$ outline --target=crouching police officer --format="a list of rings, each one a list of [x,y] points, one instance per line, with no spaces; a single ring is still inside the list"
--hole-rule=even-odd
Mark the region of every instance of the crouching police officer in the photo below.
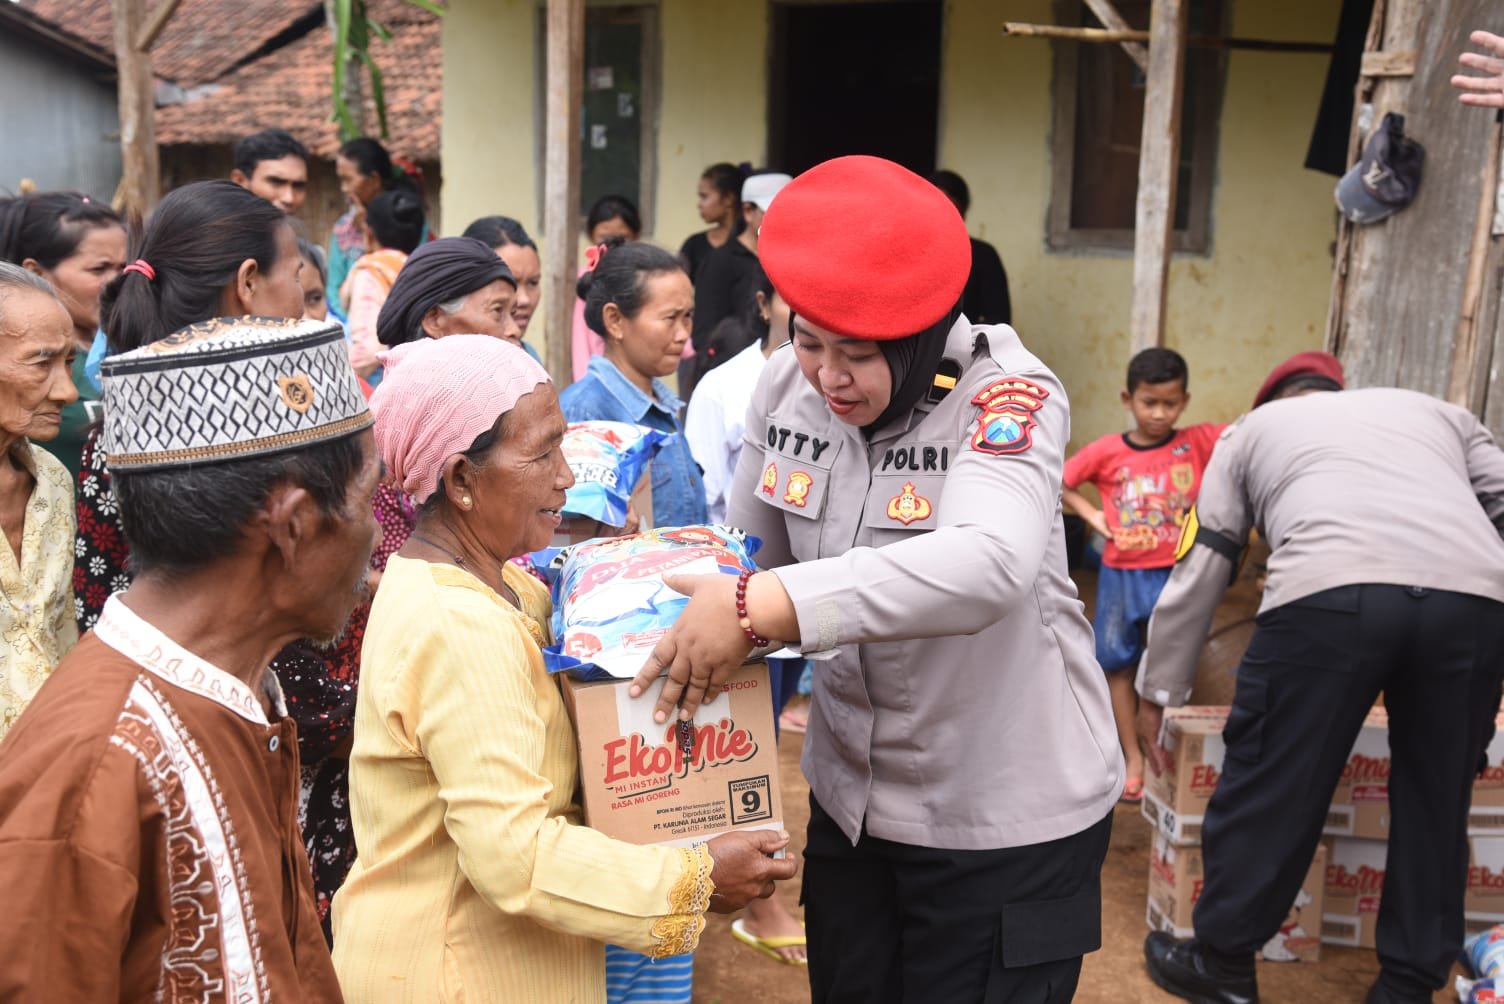
[[[692,601],[636,681],[643,687],[668,668],[659,713],[691,708],[750,652],[752,636],[798,642],[807,654],[821,653],[802,767],[813,791],[804,880],[812,995],[815,1002],[1069,1001],[1085,954],[1100,943],[1100,872],[1124,772],[1106,685],[1094,658],[1092,637],[1067,571],[1058,495],[1070,414],[1061,384],[1008,326],[973,326],[957,308],[970,269],[970,244],[961,216],[938,189],[900,166],[872,157],[846,157],[819,165],[785,187],[766,214],[758,252],[773,285],[794,311],[792,345],[773,353],[755,390],[727,519],[762,539],[757,575],[671,579]]]
[[[1157,745],[1164,707],[1186,703],[1201,645],[1250,529],[1257,526],[1273,550],[1257,629],[1238,671],[1236,694],[1224,733],[1227,759],[1204,820],[1205,885],[1194,912],[1195,938],[1182,941],[1154,932],[1144,946],[1150,974],[1160,986],[1188,1000],[1237,1004],[1257,1000],[1253,953],[1276,932],[1297,893],[1317,844],[1330,798],[1366,714],[1382,691],[1388,711],[1392,758],[1388,863],[1376,938],[1382,972],[1366,998],[1368,1002],[1429,1002],[1460,950],[1467,857],[1466,825],[1472,781],[1498,709],[1504,656],[1504,456],[1473,414],[1420,393],[1396,389],[1342,390],[1341,364],[1325,353],[1304,353],[1277,368],[1261,388],[1253,411],[1225,432],[1210,461],[1182,541],[1181,557],[1153,615],[1137,686],[1142,699],[1139,734],[1162,767],[1168,755]]]

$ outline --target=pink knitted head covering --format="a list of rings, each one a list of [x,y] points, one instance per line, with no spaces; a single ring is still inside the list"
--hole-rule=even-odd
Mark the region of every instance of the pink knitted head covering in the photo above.
[[[378,356],[386,371],[369,403],[375,418],[374,438],[389,480],[421,505],[436,491],[444,463],[452,456],[465,451],[522,397],[550,379],[546,370],[521,348],[496,337],[468,334],[408,342]]]

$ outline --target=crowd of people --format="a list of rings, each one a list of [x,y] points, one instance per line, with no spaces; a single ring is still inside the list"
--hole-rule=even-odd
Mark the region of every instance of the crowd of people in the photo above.
[[[1254,957],[1293,900],[1352,737],[1380,692],[1390,698],[1393,832],[1372,1003],[1428,1001],[1460,944],[1467,794],[1504,682],[1504,454],[1469,412],[1402,389],[1347,390],[1335,357],[1303,352],[1271,372],[1238,422],[1179,427],[1190,393],[1187,361],[1163,347],[1133,357],[1121,399],[1132,424],[1071,455],[1067,388],[1014,332],[1007,279],[996,251],[966,232],[967,183],[948,170],[926,179],[879,157],[842,156],[797,175],[715,163],[697,186],[703,230],[672,252],[648,242],[631,199],[606,195],[587,214],[568,387],[557,387],[526,338],[541,291],[538,247],[514,216],[486,215],[449,238],[433,231],[419,174],[369,137],[343,144],[335,164],[348,205],[324,249],[302,232],[310,154],[292,135],[271,128],[238,144],[231,176],[170,191],[137,234],[92,196],[50,191],[0,202],[0,648],[0,998],[24,1000],[535,1000],[688,1003],[705,913],[742,911],[733,935],[778,962],[807,969],[815,1001],[1068,1001],[1101,934],[1101,877],[1117,803],[1142,798],[1146,757],[1159,764],[1162,709],[1184,703],[1213,609],[1255,527],[1273,547],[1258,629],[1239,673],[1223,777],[1205,817],[1207,880],[1192,940],[1151,934],[1144,951],[1154,981],[1187,1000],[1256,1001]],[[542,651],[550,642],[550,595],[527,557],[554,539],[574,477],[560,449],[569,422],[627,422],[669,434],[650,471],[655,525],[731,524],[761,539],[755,573],[666,576],[690,601],[630,686],[662,722],[690,717],[756,649],[784,642],[793,654],[769,661],[775,714],[807,673],[815,680],[801,765],[812,794],[802,861],[784,854],[788,833],[736,830],[691,848],[624,843],[579,822],[575,733]],[[1094,626],[1068,573],[1063,504],[1104,540]],[[1465,56],[1464,101],[1504,108],[1504,37],[1475,34],[1497,57]],[[772,893],[802,868],[803,923]],[[1389,488],[1408,477],[1428,489],[1397,501]]]

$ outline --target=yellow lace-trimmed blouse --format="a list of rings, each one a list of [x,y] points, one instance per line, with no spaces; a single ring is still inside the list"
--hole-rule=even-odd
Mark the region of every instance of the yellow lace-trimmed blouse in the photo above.
[[[71,476],[61,462],[22,439],[11,451],[15,459],[35,477],[35,486],[26,507],[20,561],[11,547],[0,539],[0,737],[4,736],[77,638],[72,585],[76,520]]]
[[[703,846],[691,850],[626,844],[580,825],[575,795],[577,768],[575,740],[557,685],[544,669],[541,652],[551,609],[542,585],[513,565],[506,566],[506,582],[522,601],[523,613],[459,567],[392,557],[373,605],[363,648],[350,776],[352,818],[360,857],[334,901],[335,963],[345,996],[351,1001],[452,1001],[605,1002],[604,942],[662,957],[694,950],[711,893],[711,857]]]

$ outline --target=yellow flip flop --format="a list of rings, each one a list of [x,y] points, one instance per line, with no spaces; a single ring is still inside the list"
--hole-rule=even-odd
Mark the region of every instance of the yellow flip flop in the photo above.
[[[781,954],[777,949],[807,945],[806,939],[804,935],[796,936],[772,937],[761,938],[751,934],[745,930],[743,918],[736,918],[731,925],[731,932],[733,937],[780,963],[799,968],[807,968],[807,959],[791,959]]]

